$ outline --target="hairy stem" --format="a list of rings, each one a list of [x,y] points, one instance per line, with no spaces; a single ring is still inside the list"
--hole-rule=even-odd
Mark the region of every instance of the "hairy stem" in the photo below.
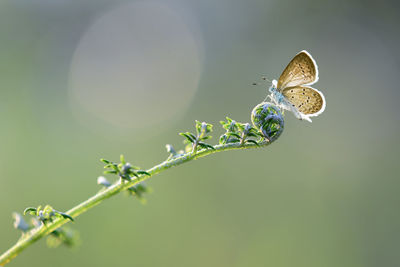
[[[250,143],[249,144],[235,143],[216,145],[214,150],[212,149],[203,149],[191,152],[178,157],[167,160],[146,171],[152,176],[142,175],[128,182],[121,179],[109,187],[99,192],[85,201],[70,209],[70,210],[65,213],[74,218],[85,212],[105,200],[135,185],[140,182],[148,179],[154,175],[159,173],[172,167],[177,166],[189,161],[215,153],[228,150],[241,149],[255,148],[267,146],[271,142],[264,141],[258,145]],[[34,229],[23,235],[21,239],[12,247],[0,256],[0,266],[3,266],[25,249],[43,237],[49,234],[61,226],[69,222],[70,220],[66,218],[58,218],[53,221]]]

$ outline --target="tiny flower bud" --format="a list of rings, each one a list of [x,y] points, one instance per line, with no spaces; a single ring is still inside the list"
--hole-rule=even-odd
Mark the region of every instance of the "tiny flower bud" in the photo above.
[[[29,226],[25,221],[22,216],[21,214],[14,212],[13,214],[14,220],[14,224],[13,224],[15,228],[20,230],[24,232],[28,231],[30,227]]]
[[[112,186],[111,185],[111,184],[105,177],[101,176],[100,175],[97,179],[97,184],[102,185],[106,187]]]

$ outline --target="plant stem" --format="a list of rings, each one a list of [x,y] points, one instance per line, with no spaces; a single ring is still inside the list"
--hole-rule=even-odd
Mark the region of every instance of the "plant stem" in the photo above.
[[[140,182],[148,179],[154,175],[159,173],[172,167],[177,166],[189,161],[215,153],[229,150],[240,149],[245,149],[263,147],[271,143],[267,141],[264,141],[258,145],[254,144],[245,144],[233,143],[214,146],[216,150],[208,149],[203,149],[191,152],[178,157],[167,160],[146,171],[152,176],[142,175],[128,182],[124,182],[121,178],[114,184],[99,192],[90,198],[74,207],[65,213],[75,218],[103,201],[131,187]],[[0,266],[3,266],[25,249],[41,238],[49,234],[58,228],[70,221],[68,218],[58,218],[53,221],[32,230],[24,234],[18,242],[0,256]]]

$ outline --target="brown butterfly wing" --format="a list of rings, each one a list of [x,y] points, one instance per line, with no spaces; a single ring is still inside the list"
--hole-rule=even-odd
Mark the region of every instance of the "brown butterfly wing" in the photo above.
[[[315,116],[323,112],[325,108],[325,100],[323,94],[317,90],[313,88],[305,86],[296,86],[292,87],[288,87],[283,89],[282,93],[291,104],[300,112],[307,115],[313,114]]]
[[[278,81],[277,86],[278,90],[282,91],[284,88],[302,85],[309,85],[315,83],[318,79],[318,68],[313,58],[307,51],[303,50],[294,57],[287,66],[282,73]]]

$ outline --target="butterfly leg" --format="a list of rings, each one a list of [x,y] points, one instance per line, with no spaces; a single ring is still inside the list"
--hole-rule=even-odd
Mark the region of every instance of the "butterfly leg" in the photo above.
[[[263,101],[264,102],[266,102],[268,98],[271,100],[272,100],[272,97],[269,95],[267,95]]]

